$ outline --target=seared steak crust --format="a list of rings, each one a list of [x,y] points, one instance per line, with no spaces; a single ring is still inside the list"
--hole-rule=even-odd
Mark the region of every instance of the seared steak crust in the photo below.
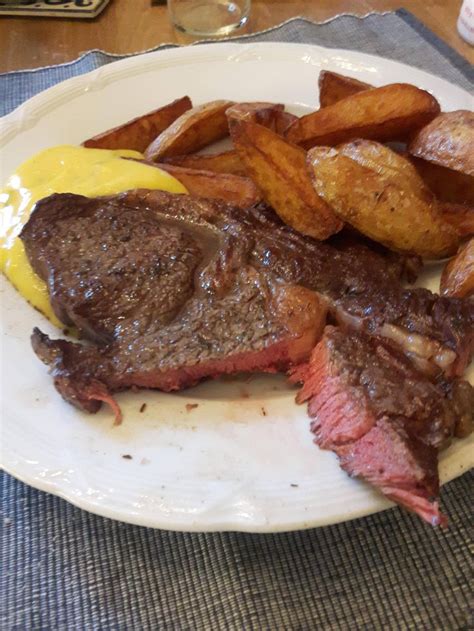
[[[51,341],[36,330],[33,336],[34,351],[53,369],[56,386],[67,400],[89,411],[96,407],[90,401],[102,383],[100,400],[104,400],[104,394],[134,386],[174,390],[195,384],[204,377],[247,370],[276,371],[307,357],[324,325],[326,308],[315,293],[295,283],[276,282],[265,266],[256,267],[248,257],[255,238],[253,233],[246,234],[240,222],[228,220],[229,208],[216,203],[165,194],[131,193],[117,198],[92,200],[74,195],[57,195],[39,203],[22,235],[33,266],[48,283],[53,307],[63,322],[76,326],[95,345],[86,347],[63,341]]]
[[[469,358],[474,341],[474,305],[461,299],[441,298],[424,289],[405,289],[399,280],[406,260],[395,255],[384,255],[361,243],[345,242],[338,237],[334,245],[318,242],[298,234],[280,223],[272,211],[263,207],[237,209],[223,203],[154,191],[133,191],[110,198],[90,199],[71,194],[55,195],[40,201],[21,235],[33,267],[48,283],[53,306],[61,321],[75,324],[86,337],[102,344],[139,335],[155,335],[155,330],[166,325],[183,332],[199,303],[207,302],[206,312],[214,305],[215,317],[208,335],[222,345],[217,328],[224,296],[232,311],[232,295],[241,310],[249,299],[239,300],[238,293],[245,290],[244,275],[251,276],[250,284],[260,296],[261,307],[277,285],[298,285],[317,292],[324,300],[337,320],[349,327],[389,336],[422,361],[451,373],[461,373]],[[225,331],[232,326],[234,334],[248,343],[248,330],[255,316],[257,329],[262,330],[258,318],[269,317],[265,308],[252,310],[251,320],[235,315],[226,319]],[[275,334],[270,324],[267,335]]]
[[[438,449],[445,445],[456,431],[458,419],[463,418],[463,412],[474,414],[474,392],[469,383],[463,381],[472,395],[461,403],[461,407],[453,405],[453,395],[457,404],[459,398],[457,394],[459,388],[454,387],[451,382],[440,376],[433,378],[417,369],[395,345],[379,337],[355,333],[347,334],[338,329],[328,329],[324,339],[330,361],[331,373],[337,375],[347,389],[360,388],[370,403],[370,407],[376,417],[405,418],[408,432],[419,437],[423,442]]]

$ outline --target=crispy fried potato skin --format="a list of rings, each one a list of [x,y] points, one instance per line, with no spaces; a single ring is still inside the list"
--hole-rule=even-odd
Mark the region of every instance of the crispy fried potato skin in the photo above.
[[[245,168],[236,150],[230,150],[225,152],[214,154],[193,154],[185,156],[179,156],[162,159],[162,163],[194,169],[211,171],[217,173],[227,173],[237,175],[246,176]]]
[[[456,230],[461,237],[474,236],[474,206],[469,206],[457,204],[453,204],[441,202],[440,205],[440,210],[444,220],[451,224]]]
[[[157,162],[166,157],[182,155],[196,152],[208,145],[228,135],[227,119],[225,113],[228,108],[232,106],[233,102],[225,100],[218,100],[199,105],[187,111],[162,132],[147,148],[145,152],[146,159]]]
[[[308,154],[308,165],[316,190],[333,208],[339,217],[370,238],[394,250],[414,253],[426,258],[441,258],[455,253],[459,240],[457,232],[448,224],[442,220],[436,200],[418,177],[414,168],[406,160],[389,149],[372,141],[360,141],[356,143],[349,143],[338,148],[315,147]]]
[[[440,201],[457,204],[465,204],[469,206],[474,206],[474,176],[469,175],[464,173],[429,162],[423,159],[410,156],[410,160],[415,167],[425,183]]]
[[[232,140],[249,175],[262,192],[263,197],[274,209],[283,221],[298,231],[318,239],[324,239],[340,230],[343,224],[335,215],[329,205],[316,194],[305,167],[306,159],[305,151],[289,143],[273,131],[248,120],[229,118]]]
[[[444,296],[465,297],[474,295],[474,237],[461,246],[457,254],[452,260],[448,262],[443,271],[440,283],[440,291]]]
[[[452,112],[442,113],[417,133],[411,141],[408,149],[412,155],[474,177],[474,113],[467,110],[458,110]]]
[[[347,76],[330,71],[322,70],[319,75],[318,83],[319,87],[319,92],[320,108],[325,107],[333,104],[347,97],[357,93],[375,87],[369,84]]]
[[[246,102],[236,104],[227,110],[226,114],[229,121],[232,119],[241,119],[257,123],[272,130],[281,135],[285,133],[289,126],[295,122],[298,117],[288,112],[284,111],[284,105],[265,102]]]
[[[168,172],[183,184],[191,195],[222,200],[239,207],[246,208],[260,201],[262,197],[258,189],[250,178],[224,173],[217,173],[209,171],[185,168],[168,164],[154,163],[155,166]]]
[[[384,141],[405,139],[408,135],[424,126],[440,113],[440,107],[436,99],[427,92],[408,84],[399,83],[363,91],[300,118],[287,129],[286,139],[307,149],[319,145],[332,146],[358,138],[363,138]]]
[[[87,140],[82,143],[84,147],[104,149],[129,149],[143,153],[151,142],[185,112],[193,107],[189,97],[185,96],[149,113],[145,114]]]
[[[363,139],[359,139],[341,145],[337,148],[341,153],[373,171],[391,178],[392,183],[397,183],[402,187],[408,183],[412,191],[416,191],[418,195],[429,203],[433,202],[433,194],[422,180],[414,167],[409,160],[397,153],[377,142]]]
[[[275,126],[274,131],[280,135],[284,136],[284,135],[291,124],[293,124],[298,118],[297,116],[289,112],[283,111],[276,111],[275,114]]]
[[[284,105],[270,102],[241,102],[243,103],[238,103],[229,108],[226,113],[228,119],[233,118],[246,120],[255,122],[266,127],[274,128],[275,113],[284,110]]]

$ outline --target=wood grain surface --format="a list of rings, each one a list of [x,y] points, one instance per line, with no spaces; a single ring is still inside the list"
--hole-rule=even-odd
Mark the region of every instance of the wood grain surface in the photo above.
[[[166,6],[152,6],[151,0],[111,0],[110,4],[96,20],[78,20],[4,17],[0,19],[0,72],[36,67],[70,61],[89,49],[98,48],[115,53],[128,53],[144,50],[166,42],[186,43],[190,41],[175,32],[169,22]],[[253,32],[267,28],[298,15],[317,21],[322,21],[343,13],[362,15],[375,11],[384,12],[404,6],[468,60],[474,63],[474,49],[462,40],[456,31],[456,23],[462,0],[413,0],[405,3],[395,0],[253,0],[251,18],[245,32]]]

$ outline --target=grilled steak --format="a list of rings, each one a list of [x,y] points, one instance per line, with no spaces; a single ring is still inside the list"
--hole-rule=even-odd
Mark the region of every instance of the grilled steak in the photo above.
[[[336,320],[350,327],[384,335],[395,340],[425,368],[441,368],[449,374],[462,373],[469,359],[474,342],[474,305],[461,299],[441,298],[424,289],[405,289],[400,282],[405,260],[395,255],[382,254],[359,243],[337,241],[334,245],[318,242],[298,234],[280,223],[272,211],[264,208],[236,209],[222,203],[159,192],[136,191],[105,199],[89,199],[70,194],[54,195],[38,203],[21,236],[33,268],[47,281],[54,310],[63,322],[75,324],[86,337],[100,344],[102,362],[105,346],[114,346],[104,354],[114,357],[112,375],[100,374],[113,389],[132,385],[131,375],[143,360],[143,356],[130,355],[126,360],[128,378],[117,377],[123,368],[117,358],[126,347],[116,345],[122,340],[142,339],[146,333],[155,373],[160,370],[160,355],[155,355],[157,343],[166,345],[168,356],[165,371],[171,370],[169,347],[178,339],[173,367],[178,370],[190,364],[182,352],[188,343],[179,344],[179,339],[185,339],[193,317],[200,318],[198,304],[212,302],[213,309],[201,307],[209,317],[205,338],[194,338],[194,346],[201,344],[192,366],[229,353],[220,328],[241,341],[238,352],[261,351],[249,345],[249,340],[261,327],[257,318],[267,319],[269,295],[295,285],[316,291],[324,300]],[[244,314],[245,305],[261,306],[259,313]],[[240,318],[245,334],[228,326]],[[260,295],[260,300],[239,296],[242,291]],[[267,340],[278,335],[270,326],[265,333]],[[233,314],[224,325],[218,312]],[[174,387],[189,385],[193,381],[182,378]],[[249,329],[255,317],[255,330]],[[161,332],[154,342],[156,329]]]
[[[438,494],[437,451],[448,443],[453,435],[465,435],[472,429],[474,410],[474,389],[464,380],[447,381],[441,377],[433,379],[421,372],[391,343],[377,337],[355,332],[349,334],[333,327],[327,327],[323,337],[314,350],[309,361],[293,370],[290,380],[304,384],[297,397],[298,402],[308,401],[308,412],[313,421],[311,426],[319,446],[333,451],[338,455],[341,465],[349,474],[361,477],[379,488],[386,496],[412,510],[431,523],[443,523],[444,519],[433,500]]]
[[[429,502],[438,493],[437,451],[453,434],[471,431],[473,402],[471,386],[451,376],[461,373],[472,353],[474,308],[468,301],[439,297],[424,289],[404,289],[401,277],[414,273],[413,261],[340,234],[329,243],[316,242],[285,227],[266,206],[238,210],[224,203],[155,191],[133,191],[112,197],[91,199],[71,194],[54,195],[39,202],[21,236],[34,269],[47,282],[53,308],[63,323],[75,325],[90,344],[51,339],[36,329],[31,338],[35,352],[49,366],[57,388],[65,399],[88,412],[95,412],[105,400],[120,418],[120,411],[113,398],[113,392],[136,386],[170,391],[193,385],[203,378],[242,371],[284,371],[300,363],[291,379],[305,383],[299,398],[308,401],[318,444],[337,453],[344,469],[377,485],[386,495],[432,521],[443,521],[436,504]],[[311,356],[324,327],[327,313],[341,328],[330,328]]]
[[[86,348],[68,343],[67,358],[62,345],[35,334],[34,349],[49,365],[53,355],[56,383],[62,392],[76,390],[76,404],[83,405],[78,384],[93,382],[112,392],[136,385],[171,390],[186,387],[207,376],[244,370],[279,370],[307,356],[321,326],[322,299],[337,320],[348,326],[391,336],[424,366],[440,365],[451,373],[465,365],[472,346],[473,305],[460,299],[440,298],[423,289],[405,290],[399,281],[404,267],[396,257],[381,254],[365,246],[345,241],[334,246],[304,237],[279,223],[272,212],[264,208],[236,209],[223,203],[154,191],[135,191],[108,198],[91,199],[71,194],[54,195],[38,203],[21,236],[34,269],[47,281],[53,308],[62,322],[75,325],[95,346]]]
[[[100,401],[111,401],[110,392],[136,386],[172,391],[192,385],[204,377],[243,371],[277,371],[307,357],[321,333],[327,309],[315,293],[299,285],[282,282],[272,284],[264,266],[259,269],[247,263],[246,254],[254,239],[253,233],[246,234],[239,223],[217,226],[212,223],[221,207],[211,202],[192,201],[185,196],[155,194],[151,204],[147,195],[127,195],[111,200],[94,199],[58,194],[39,204],[22,236],[34,267],[48,282],[53,308],[63,322],[77,326],[95,346],[50,340],[36,331],[32,341],[37,354],[52,367],[56,387],[67,400],[89,411],[97,411]]]

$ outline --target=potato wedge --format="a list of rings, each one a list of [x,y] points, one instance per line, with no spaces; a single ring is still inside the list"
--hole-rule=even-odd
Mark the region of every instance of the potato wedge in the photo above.
[[[235,105],[227,110],[227,116],[229,120],[235,118],[249,120],[264,126],[272,130],[281,135],[285,133],[289,126],[295,122],[298,117],[288,112],[284,111],[284,105],[267,102],[249,102],[247,103],[240,103]]]
[[[319,87],[319,92],[320,108],[333,104],[347,97],[362,91],[373,88],[374,86],[356,79],[330,71],[322,70],[319,75],[318,83]]]
[[[283,111],[275,111],[275,127],[274,131],[280,135],[284,136],[284,135],[291,124],[293,124],[298,118],[297,116],[289,112]]]
[[[319,145],[330,146],[357,138],[364,138],[384,141],[405,139],[409,134],[421,128],[439,114],[440,107],[436,99],[427,92],[408,84],[399,83],[363,91],[300,118],[287,129],[286,137],[289,141],[307,148]]]
[[[148,160],[159,161],[165,157],[183,155],[196,152],[215,141],[219,140],[228,135],[227,119],[225,115],[226,110],[233,105],[233,101],[217,100],[197,106],[187,111],[159,135],[148,147],[145,152],[145,156]]]
[[[474,177],[470,175],[444,167],[420,158],[409,156],[410,160],[425,183],[440,201],[457,204],[465,204],[469,206],[474,206]]]
[[[343,224],[334,214],[329,205],[316,194],[305,168],[306,155],[304,150],[289,143],[273,131],[251,121],[231,118],[229,122],[232,140],[249,175],[262,192],[263,197],[274,209],[283,221],[298,231],[318,239],[325,239],[341,229]]]
[[[465,297],[474,295],[474,239],[471,239],[461,246],[456,256],[450,261],[446,265],[443,271],[440,283],[440,291],[444,296]]]
[[[248,207],[261,201],[262,197],[258,189],[250,178],[223,173],[217,173],[209,171],[185,168],[168,164],[154,163],[154,166],[168,172],[182,183],[191,195],[221,200],[236,206],[244,208]]]
[[[340,153],[354,160],[359,164],[379,174],[389,177],[392,182],[402,187],[408,184],[411,190],[416,192],[419,197],[426,200],[428,203],[432,203],[434,195],[424,183],[416,170],[407,157],[400,154],[377,142],[363,139],[359,139],[351,142],[340,145],[337,148]]]
[[[360,232],[394,250],[418,254],[426,258],[440,258],[455,253],[459,240],[458,233],[442,219],[436,201],[420,180],[416,182],[414,174],[406,175],[410,170],[404,165],[396,168],[397,161],[405,162],[403,158],[387,148],[380,145],[374,152],[379,158],[370,165],[365,156],[359,158],[353,148],[340,148],[316,147],[308,152],[308,166],[316,190],[333,208],[337,215]],[[386,157],[387,168],[384,172],[381,167],[384,153]],[[344,150],[352,156],[345,155]]]
[[[107,131],[87,140],[82,143],[84,147],[92,148],[111,149],[130,149],[143,153],[151,142],[185,112],[192,108],[192,103],[189,97],[185,96],[174,101],[160,108],[148,113]]]
[[[419,131],[410,142],[408,149],[412,155],[474,177],[474,113],[467,110],[458,110],[452,112],[442,113]]]
[[[238,103],[229,108],[226,113],[228,119],[233,118],[249,120],[269,128],[274,129],[275,125],[275,118],[276,112],[284,110],[284,105],[270,102],[241,102],[243,103]]]
[[[461,237],[474,236],[474,206],[469,206],[456,204],[442,203],[440,205],[440,210],[444,220],[453,226]]]
[[[217,173],[227,173],[244,176],[246,175],[245,168],[236,150],[230,150],[225,152],[214,154],[193,154],[185,156],[177,156],[163,159],[161,163],[169,164],[194,169],[211,171]]]

